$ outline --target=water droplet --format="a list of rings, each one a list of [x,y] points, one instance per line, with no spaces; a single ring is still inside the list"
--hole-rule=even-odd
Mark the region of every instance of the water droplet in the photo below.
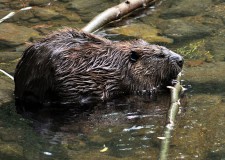
[[[48,152],[43,152],[45,155],[52,156],[52,153]]]

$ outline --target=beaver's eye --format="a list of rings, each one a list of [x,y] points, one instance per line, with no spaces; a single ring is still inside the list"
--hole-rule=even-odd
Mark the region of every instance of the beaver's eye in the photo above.
[[[131,51],[130,60],[132,62],[136,62],[138,60],[139,56],[137,52],[133,51]]]
[[[166,57],[165,54],[158,54],[157,57],[160,58],[165,58]]]

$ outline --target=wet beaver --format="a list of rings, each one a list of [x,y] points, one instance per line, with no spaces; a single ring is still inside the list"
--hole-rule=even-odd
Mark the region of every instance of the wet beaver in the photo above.
[[[183,63],[183,58],[179,55],[164,47],[156,45],[151,45],[142,40],[127,41],[121,42],[113,42],[107,39],[98,36],[73,29],[68,28],[56,32],[35,43],[26,49],[16,68],[15,75],[15,94],[16,100],[25,101],[33,101],[41,104],[57,102],[61,104],[74,103],[84,103],[92,98],[101,100],[105,100],[116,95],[135,92],[141,92],[146,94],[150,94],[157,89],[170,83],[172,79],[176,78],[177,74],[181,71]]]

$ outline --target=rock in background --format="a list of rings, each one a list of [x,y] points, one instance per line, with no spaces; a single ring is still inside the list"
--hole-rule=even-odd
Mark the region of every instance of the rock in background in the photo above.
[[[40,34],[36,31],[34,29],[23,26],[21,26],[11,23],[3,23],[1,24],[0,25],[0,44],[1,48],[8,47],[13,47],[25,44],[25,42],[26,42],[30,41],[32,37],[38,37],[39,35]]]

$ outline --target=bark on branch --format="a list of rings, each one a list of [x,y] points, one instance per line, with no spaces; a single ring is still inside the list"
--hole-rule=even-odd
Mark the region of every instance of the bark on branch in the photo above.
[[[145,7],[151,4],[152,4],[158,0],[125,0],[124,2],[116,6],[110,8],[106,10],[98,15],[87,24],[82,30],[86,32],[93,32],[101,27],[106,24],[115,20],[119,19],[124,16],[140,7]]]

